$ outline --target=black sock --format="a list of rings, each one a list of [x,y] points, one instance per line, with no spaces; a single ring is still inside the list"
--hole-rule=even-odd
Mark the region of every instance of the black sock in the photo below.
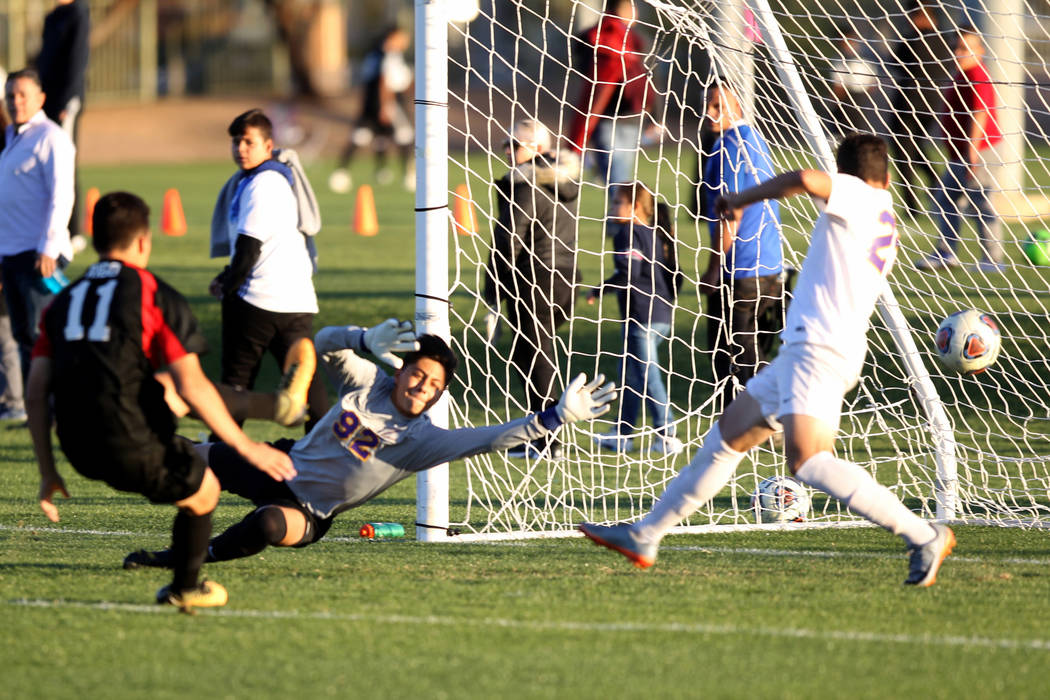
[[[252,512],[240,522],[232,526],[212,540],[209,550],[209,561],[224,561],[251,556],[260,552],[268,546],[278,546],[286,535],[287,527],[283,513],[278,507],[262,507]]]
[[[207,552],[208,541],[211,531],[211,514],[197,516],[179,510],[174,522],[172,534],[172,556],[174,573],[172,586],[177,592],[196,587],[198,583],[199,573]]]

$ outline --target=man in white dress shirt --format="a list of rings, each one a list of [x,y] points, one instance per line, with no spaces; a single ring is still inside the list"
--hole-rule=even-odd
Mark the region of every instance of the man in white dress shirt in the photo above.
[[[59,287],[52,282],[53,275],[72,260],[73,254],[68,227],[74,200],[74,146],[68,135],[45,115],[43,108],[46,96],[42,90],[39,75],[29,68],[11,73],[6,80],[6,100],[12,123],[7,127],[5,147],[0,154],[0,257],[2,261],[3,292],[8,306],[13,334],[19,346],[23,374],[27,377],[30,354],[36,338],[41,314]]]

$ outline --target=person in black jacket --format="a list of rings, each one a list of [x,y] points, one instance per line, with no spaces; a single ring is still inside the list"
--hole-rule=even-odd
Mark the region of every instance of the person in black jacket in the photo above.
[[[85,97],[86,75],[90,50],[89,44],[90,28],[88,0],[58,0],[54,9],[45,17],[41,49],[36,60],[36,68],[40,76],[43,91],[47,97],[43,110],[46,116],[64,129],[75,145],[79,147],[78,130]],[[74,199],[74,206],[69,225],[71,238],[76,239],[80,232],[79,195]],[[83,248],[84,239],[73,242],[77,250]],[[74,186],[79,193],[79,183]]]
[[[515,124],[511,136],[504,145],[511,167],[510,171],[494,183],[497,195],[498,217],[493,230],[492,251],[486,271],[484,298],[490,310],[485,319],[487,338],[494,339],[499,306],[506,300],[508,320],[515,333],[510,360],[520,373],[530,411],[540,411],[556,394],[555,379],[557,374],[554,353],[554,338],[558,328],[572,315],[575,286],[579,278],[576,256],[576,209],[580,188],[568,156],[559,157],[552,153],[550,131],[537,121],[523,120]],[[515,456],[541,452],[543,446],[526,444]],[[550,456],[556,456],[559,450],[555,447]]]
[[[920,173],[934,186],[940,179],[932,163],[937,145],[932,139],[938,127],[938,111],[943,99],[940,93],[950,80],[950,72],[954,67],[952,60],[952,50],[937,26],[937,10],[930,0],[915,0],[908,8],[909,27],[902,32],[901,38],[891,45],[891,65],[897,81],[897,92],[893,95],[890,125],[891,142],[894,152],[894,165],[898,172],[898,189],[901,194],[903,208],[913,214],[927,209],[916,196],[924,187]]]

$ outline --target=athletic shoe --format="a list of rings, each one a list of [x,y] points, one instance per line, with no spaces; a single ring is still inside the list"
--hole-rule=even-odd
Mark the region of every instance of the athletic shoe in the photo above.
[[[156,600],[158,604],[169,604],[178,607],[184,611],[194,607],[219,607],[225,605],[228,599],[228,593],[223,586],[215,582],[204,579],[195,588],[185,589],[178,593],[172,592],[170,584],[157,591]]]
[[[644,542],[638,538],[630,524],[621,524],[605,526],[588,523],[583,523],[578,528],[583,534],[597,544],[620,553],[633,562],[637,568],[649,568],[656,562],[658,546],[653,543]]]
[[[936,249],[935,251],[926,256],[918,258],[913,262],[916,268],[922,270],[935,270],[958,267],[960,262],[954,253],[947,253]]]
[[[276,395],[274,421],[284,426],[293,426],[304,422],[307,409],[308,392],[316,367],[316,354],[312,341],[308,338],[302,338],[294,342],[286,355],[284,372]]]
[[[328,180],[328,186],[334,193],[341,194],[349,193],[352,187],[352,179],[349,173],[346,169],[340,168],[331,173]]]
[[[654,441],[650,449],[651,454],[677,455],[681,453],[685,450],[685,445],[679,438],[672,436],[658,436]]]
[[[910,552],[909,571],[908,577],[904,583],[921,587],[929,587],[935,583],[937,573],[944,559],[950,554],[956,543],[956,539],[953,532],[949,527],[939,524],[931,524],[937,534],[932,541],[924,545],[911,548]]]
[[[594,436],[594,440],[598,447],[607,451],[619,453],[632,451],[634,447],[633,439],[622,435],[615,431]]]
[[[23,409],[6,407],[0,410],[0,421],[23,421],[27,420],[27,412]]]
[[[377,170],[375,174],[376,182],[380,185],[388,185],[394,182],[395,177],[394,173],[390,168],[384,167]]]
[[[161,568],[172,569],[171,550],[150,551],[141,549],[130,553],[126,556],[123,562],[123,568],[126,570],[133,570],[141,568]]]

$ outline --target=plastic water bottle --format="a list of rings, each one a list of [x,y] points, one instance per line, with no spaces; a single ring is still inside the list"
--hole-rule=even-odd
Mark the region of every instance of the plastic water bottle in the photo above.
[[[362,538],[371,539],[405,537],[405,532],[403,526],[398,523],[375,522],[366,523],[360,528],[359,533]]]

